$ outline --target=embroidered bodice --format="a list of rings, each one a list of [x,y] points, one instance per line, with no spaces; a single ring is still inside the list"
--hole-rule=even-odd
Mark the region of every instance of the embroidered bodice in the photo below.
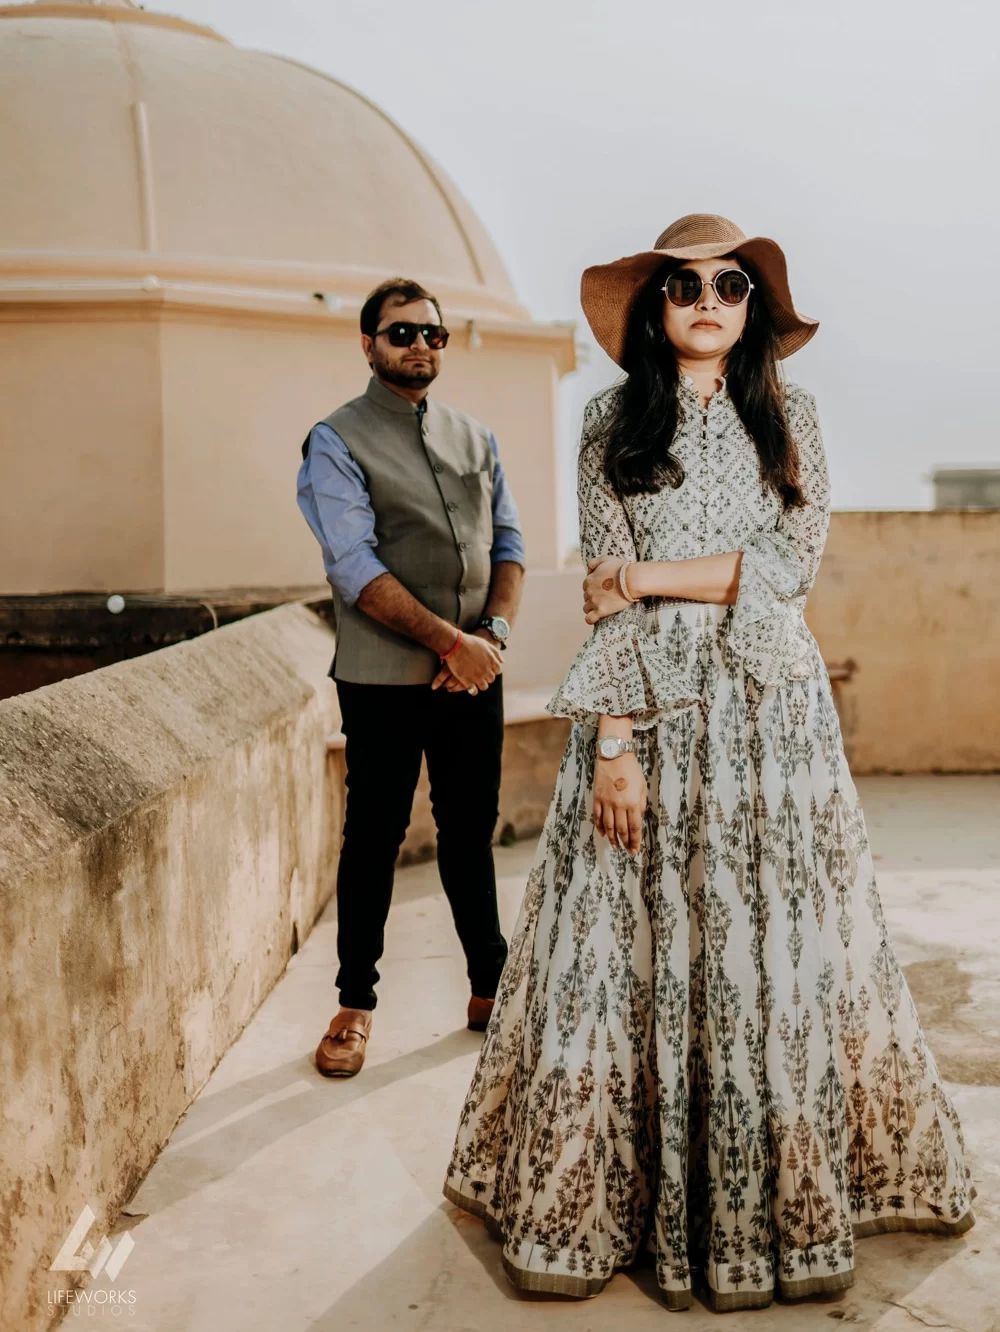
[[[705,407],[691,379],[683,377],[678,388],[678,423],[671,450],[685,467],[682,485],[619,499],[605,477],[596,433],[619,390],[615,385],[592,398],[585,411],[577,475],[582,558],[611,554],[631,559],[669,561],[738,550],[743,552],[738,598],[724,618],[729,650],[740,658],[746,671],[763,686],[808,675],[823,666],[803,616],[804,601],[818,570],[829,523],[829,477],[814,395],[794,383],[785,384],[787,418],[800,453],[800,480],[807,502],[802,508],[785,508],[779,496],[761,486],[758,452],[729,395],[724,381]],[[633,714],[634,726],[651,726],[662,712],[693,705],[700,693],[688,662],[668,635],[671,604],[693,604],[676,598],[646,598],[599,622],[582,647],[548,710],[595,724],[597,713]]]

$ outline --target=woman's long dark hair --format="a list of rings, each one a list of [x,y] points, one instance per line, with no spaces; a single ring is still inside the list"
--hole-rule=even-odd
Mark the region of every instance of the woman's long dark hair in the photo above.
[[[624,361],[627,377],[601,430],[607,478],[619,495],[659,491],[665,484],[677,488],[684,479],[683,465],[670,451],[678,420],[678,372],[674,354],[663,328],[663,287],[666,276],[684,263],[672,259],[653,275],[636,300],[628,326]],[[777,339],[773,321],[761,295],[763,284],[755,266],[745,260],[739,261],[755,285],[749,299],[746,325],[740,340],[730,350],[725,368],[727,389],[739,416],[758,449],[763,489],[772,489],[788,507],[800,507],[805,501],[799,482],[798,450],[789,428],[777,365]]]

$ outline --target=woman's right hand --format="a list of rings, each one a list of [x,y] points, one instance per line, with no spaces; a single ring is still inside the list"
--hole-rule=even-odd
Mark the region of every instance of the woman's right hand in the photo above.
[[[596,758],[593,795],[594,805],[593,818],[596,832],[607,836],[612,847],[621,847],[633,855],[637,854],[641,845],[643,823],[647,805],[647,789],[645,777],[636,755],[627,753],[613,759]]]

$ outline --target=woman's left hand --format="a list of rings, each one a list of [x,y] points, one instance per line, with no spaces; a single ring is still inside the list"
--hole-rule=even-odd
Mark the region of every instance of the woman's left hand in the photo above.
[[[604,556],[592,558],[588,562],[589,571],[583,582],[583,600],[584,618],[588,624],[595,624],[600,620],[621,610],[630,604],[620,593],[618,581],[618,571],[626,561],[619,557]]]

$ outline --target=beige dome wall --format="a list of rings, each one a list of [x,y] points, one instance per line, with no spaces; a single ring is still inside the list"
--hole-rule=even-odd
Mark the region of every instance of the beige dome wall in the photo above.
[[[0,387],[5,407],[0,469],[0,594],[314,585],[323,579],[321,555],[294,502],[300,440],[313,422],[364,389],[368,371],[358,345],[358,309],[368,289],[395,272],[418,278],[439,295],[452,336],[437,392],[484,420],[497,435],[522,513],[532,568],[559,564],[555,411],[557,378],[574,367],[573,329],[530,320],[488,235],[448,176],[375,106],[337,81],[287,60],[237,49],[208,30],[123,4],[108,6],[65,2],[0,8]]]
[[[116,11],[93,6],[58,6],[78,15],[72,18],[33,17],[34,5],[0,8],[0,124],[7,126],[0,162],[0,254],[15,262],[18,252],[46,252],[58,268],[58,256],[153,249],[166,255],[383,269],[390,256],[393,266],[482,292],[487,305],[525,316],[495,247],[448,177],[377,107],[343,84],[294,62],[234,47],[224,40],[177,29],[169,18],[124,9],[124,21],[107,21]],[[147,175],[152,216],[146,217],[144,190]],[[135,127],[139,106],[146,129]]]
[[[0,595],[112,588],[158,589],[164,586],[164,554],[159,329],[155,323],[95,322],[95,317],[61,319],[51,309],[21,311],[0,301],[0,401],[4,403],[0,444]]]

